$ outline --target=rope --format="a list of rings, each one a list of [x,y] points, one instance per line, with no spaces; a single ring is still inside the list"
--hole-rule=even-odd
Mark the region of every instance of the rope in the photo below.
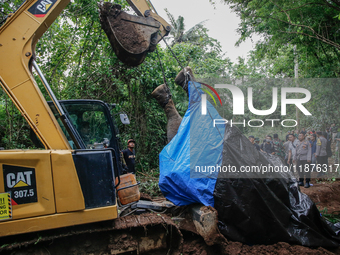
[[[168,87],[168,84],[167,83],[165,74],[163,66],[161,61],[157,47],[156,46],[156,51],[160,65],[162,71],[163,79],[164,84]]]
[[[189,80],[193,84],[196,90],[197,92],[198,90],[189,72],[185,72],[185,70],[181,63],[177,57],[172,50],[170,46],[169,46],[164,38],[162,38],[165,43],[171,52],[173,56],[176,60],[184,72],[185,80],[184,86],[187,86],[188,88]],[[157,55],[161,66],[163,77],[164,83],[165,83],[168,90],[169,90],[170,95],[171,97],[171,92],[167,84],[163,67],[161,61],[157,48],[156,49]],[[225,138],[217,127],[215,124],[215,127],[219,134],[222,139]],[[213,118],[211,115],[210,111],[208,110],[209,117],[213,120]],[[189,90],[188,92],[188,97],[189,95]]]
[[[182,64],[179,60],[175,54],[172,50],[170,46],[168,44],[164,38],[164,36],[162,39],[165,43],[167,47],[168,47],[174,58],[175,58],[182,70],[184,70],[184,68]]]
[[[163,79],[164,83],[166,87],[167,93],[168,94],[166,102],[165,101],[162,105],[163,109],[165,106],[169,101],[172,97],[172,94],[170,89],[167,83],[165,74],[161,60],[159,54],[157,47],[156,46],[156,51],[160,65],[162,71]]]

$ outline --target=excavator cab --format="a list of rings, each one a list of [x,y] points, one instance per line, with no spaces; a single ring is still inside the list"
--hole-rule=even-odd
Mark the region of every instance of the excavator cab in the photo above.
[[[86,149],[95,149],[114,148],[115,150],[119,150],[118,133],[118,129],[114,119],[111,114],[109,105],[99,100],[61,100],[60,103],[68,117],[68,118],[79,134],[80,137],[85,145]],[[53,103],[51,102],[47,102],[58,121],[72,148],[76,149],[75,145],[70,136],[63,125],[62,121],[58,120],[58,113]]]

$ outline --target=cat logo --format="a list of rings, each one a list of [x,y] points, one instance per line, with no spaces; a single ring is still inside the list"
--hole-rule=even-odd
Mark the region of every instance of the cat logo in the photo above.
[[[30,167],[16,166],[3,164],[2,167],[5,192],[11,193],[12,205],[17,205],[37,202],[37,196],[36,177],[35,168]]]
[[[32,171],[26,171],[24,172],[10,173],[7,174],[6,179],[7,187],[10,188],[15,188],[20,187],[31,186],[31,179]]]
[[[45,12],[51,7],[52,3],[52,1],[48,0],[44,0],[39,3],[41,4],[38,4],[37,9],[43,13],[47,13]]]
[[[42,18],[40,17],[45,17],[46,14],[51,8],[55,3],[58,0],[40,0],[35,3],[35,4],[30,7],[28,11],[34,15],[35,17]]]

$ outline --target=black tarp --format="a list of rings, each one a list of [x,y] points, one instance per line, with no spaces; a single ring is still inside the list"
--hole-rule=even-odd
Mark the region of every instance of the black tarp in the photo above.
[[[306,194],[301,193],[293,173],[277,173],[264,177],[263,173],[235,173],[219,172],[214,192],[214,203],[219,215],[219,230],[229,239],[249,244],[273,244],[279,242],[287,242],[291,244],[297,244],[314,247],[337,247],[340,241],[338,234],[340,228],[338,224],[334,225],[324,220],[316,206]],[[279,166],[284,164],[279,157],[259,152],[239,130],[235,127],[226,126],[224,140],[222,166],[235,166],[239,171],[242,166],[266,165]]]

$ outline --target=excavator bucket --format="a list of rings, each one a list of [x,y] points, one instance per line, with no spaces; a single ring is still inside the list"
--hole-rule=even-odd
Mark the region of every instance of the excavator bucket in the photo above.
[[[132,66],[137,66],[143,62],[148,52],[154,51],[159,40],[160,40],[158,32],[160,31],[161,24],[153,18],[151,16],[147,17],[131,15],[121,10],[121,6],[116,4],[106,2],[99,6],[100,12],[100,19],[101,25],[107,36],[112,46],[115,53],[120,60],[127,65]]]

